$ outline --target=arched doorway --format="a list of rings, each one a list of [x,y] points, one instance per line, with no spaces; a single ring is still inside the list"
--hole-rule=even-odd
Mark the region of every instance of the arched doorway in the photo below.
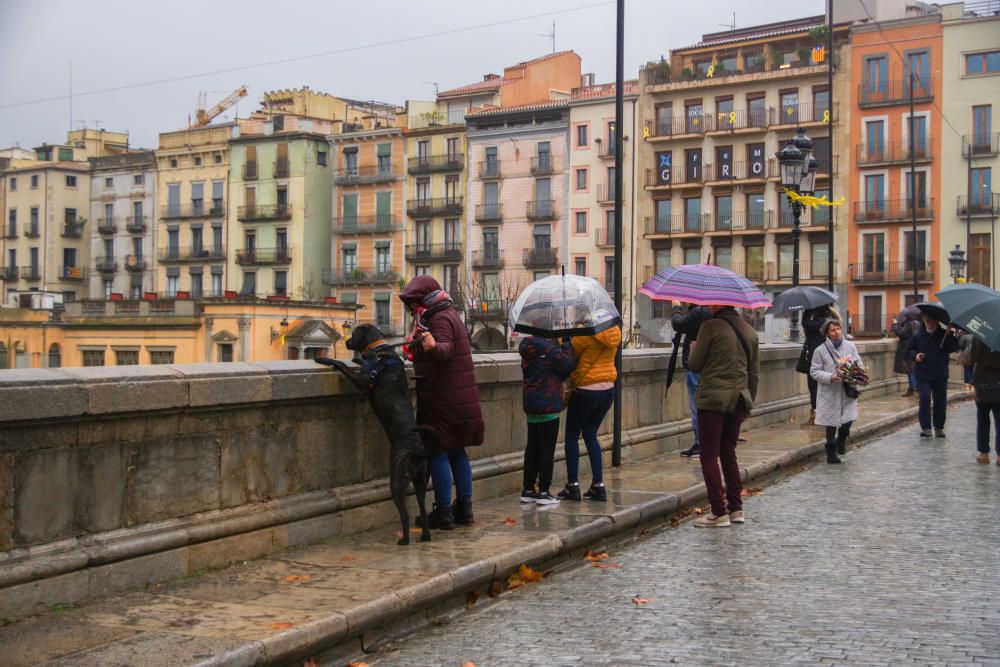
[[[61,350],[59,344],[53,343],[50,347],[48,353],[48,368],[61,368]]]

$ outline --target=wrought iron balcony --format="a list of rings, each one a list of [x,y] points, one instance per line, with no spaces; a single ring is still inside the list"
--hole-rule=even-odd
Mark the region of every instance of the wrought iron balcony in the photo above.
[[[87,279],[89,272],[87,267],[77,266],[59,266],[59,276],[61,280],[68,281],[82,281]]]
[[[987,133],[983,132],[963,136],[963,156],[967,158],[972,157],[983,157],[994,156],[1000,153],[1000,133]]]
[[[854,221],[860,223],[867,222],[906,221],[914,219],[910,198],[895,200],[883,200],[867,202],[855,202],[854,211]],[[917,220],[929,220],[933,218],[934,199],[929,197],[917,197],[915,211]]]
[[[243,180],[256,180],[258,177],[258,165],[256,161],[248,161],[243,166],[242,172]]]
[[[606,205],[613,205],[615,202],[615,186],[612,182],[607,184],[598,184],[597,189],[597,200],[599,204]]]
[[[148,222],[148,216],[130,216],[126,218],[126,232],[133,234],[143,233],[146,231]]]
[[[64,224],[61,235],[65,238],[74,238],[78,239],[82,237],[83,228],[85,223],[82,221],[75,221],[67,220]]]
[[[550,154],[533,157],[531,160],[531,175],[538,176],[550,175],[556,172],[556,158]]]
[[[472,258],[471,263],[473,269],[481,270],[500,269],[504,267],[503,250],[491,251],[476,250],[472,252]]]
[[[19,272],[19,267],[15,266],[5,266],[0,268],[0,280],[9,281],[13,281],[18,280]]]
[[[859,107],[866,108],[908,103],[912,92],[914,102],[919,103],[933,100],[933,78],[928,75],[916,77],[916,82],[910,78],[898,80],[883,80],[879,81],[863,80],[859,87]]]
[[[957,201],[957,215],[961,217],[972,216],[970,217],[985,216],[995,217],[1000,215],[1000,193],[994,192],[984,192],[975,194],[971,196],[963,195],[958,196]]]
[[[291,220],[292,210],[291,204],[268,204],[266,205],[248,205],[240,206],[238,210],[238,220],[243,221],[255,221],[253,222],[280,220]]]
[[[465,157],[463,153],[454,153],[452,154],[430,156],[421,156],[410,158],[408,164],[408,172],[411,174],[424,174],[440,172],[460,171],[464,169],[464,161]]]
[[[399,278],[398,272],[393,267],[371,267],[364,268],[323,270],[323,283],[331,286],[371,284],[388,284],[396,282]]]
[[[772,109],[769,126],[802,126],[807,127],[817,124],[829,124],[831,120],[830,108],[826,105],[817,105],[807,102],[793,104],[785,104],[778,108]]]
[[[117,224],[115,223],[113,218],[102,218],[97,220],[97,230],[100,235],[105,236],[111,236],[117,233]]]
[[[497,179],[501,177],[501,163],[499,159],[493,159],[480,162],[479,165],[479,176],[481,180],[486,180]]]
[[[142,272],[148,267],[143,255],[126,255],[124,265],[126,270],[132,272]]]
[[[20,277],[27,281],[37,281],[41,279],[41,275],[39,267],[35,265],[26,266],[20,267]]]
[[[557,216],[555,201],[551,199],[546,199],[542,200],[531,200],[526,202],[526,217],[530,220],[537,220],[541,221],[548,220],[554,220]]]
[[[413,217],[427,217],[438,215],[460,214],[463,209],[463,197],[459,196],[452,197],[414,199],[407,202],[407,214]]]
[[[702,169],[704,182],[712,182],[742,180],[751,180],[764,181],[769,178],[775,178],[780,177],[780,173],[777,160],[771,157],[758,162],[750,162],[736,159],[729,164],[705,164]]]
[[[911,159],[909,142],[889,142],[888,144],[874,145],[860,144],[856,145],[857,166],[867,166],[896,163],[908,163]],[[913,160],[919,162],[931,161],[933,157],[933,140],[929,139],[922,142],[918,141],[913,147]]]
[[[25,227],[24,232],[24,236],[27,238],[40,238],[40,228],[38,224],[33,224]]]
[[[115,256],[100,256],[95,259],[95,269],[102,273],[113,273],[117,271],[117,262]]]
[[[650,120],[645,123],[644,135],[647,139],[654,140],[672,137],[679,137],[685,135],[703,135],[706,129],[705,115],[700,114],[681,115],[660,119],[656,122]]]
[[[376,166],[368,166],[337,171],[334,177],[335,184],[340,185],[361,185],[386,182],[390,182],[396,180],[401,175],[390,169],[386,170],[380,169]]]
[[[176,204],[163,207],[161,213],[161,219],[165,220],[174,219],[217,217],[223,216],[225,213],[224,207],[221,202],[213,202],[211,206],[205,207],[203,200],[193,200],[188,204],[184,205]]]
[[[880,258],[878,260],[857,264],[850,264],[849,271],[853,284],[880,284],[884,285],[897,284],[912,284],[914,280],[914,266],[912,262],[906,261],[885,261]],[[917,263],[916,279],[920,283],[933,283],[935,278],[935,261]]]
[[[236,256],[236,264],[243,265],[259,266],[288,264],[292,261],[290,249],[287,247],[280,247],[276,248],[262,248],[242,249],[237,251]]]
[[[222,260],[226,259],[226,254],[224,246],[206,247],[190,247],[182,248],[178,246],[174,247],[169,246],[164,248],[160,248],[158,252],[158,258],[161,263],[169,263],[201,262],[208,261]]]
[[[491,204],[480,204],[476,206],[475,215],[476,222],[483,222],[492,223],[501,222],[503,218],[502,204],[496,203]]]
[[[419,262],[461,260],[463,255],[461,245],[457,243],[446,243],[442,244],[413,244],[405,246],[405,258],[409,261]]]
[[[366,216],[351,216],[332,219],[332,227],[335,232],[341,234],[384,233],[402,230],[404,226],[402,221],[396,216],[388,214],[378,214]]]
[[[750,110],[744,108],[730,111],[716,111],[713,115],[705,115],[705,124],[706,132],[729,132],[741,130],[751,133],[755,131],[765,131],[776,115],[774,108],[757,108]]]
[[[764,231],[769,228],[774,228],[777,212],[773,210],[757,212],[738,211],[726,214],[716,212],[710,221],[711,227],[707,231],[724,231],[728,232],[739,231]]]
[[[286,158],[284,159],[280,159],[274,162],[274,178],[285,178],[289,176],[290,170],[289,160]]]
[[[18,238],[17,228],[16,224],[7,224],[5,228],[4,238],[9,240]]]
[[[522,262],[525,267],[536,268],[544,268],[557,266],[558,262],[558,249],[554,248],[524,248],[522,254]]]
[[[614,228],[608,228],[600,227],[595,230],[595,245],[599,248],[605,248],[614,247],[616,237]]]

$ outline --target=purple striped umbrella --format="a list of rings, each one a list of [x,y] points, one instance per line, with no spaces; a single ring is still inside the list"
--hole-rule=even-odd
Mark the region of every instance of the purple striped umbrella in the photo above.
[[[641,287],[640,292],[655,300],[673,300],[701,305],[725,305],[750,309],[772,306],[770,302],[761,290],[751,281],[728,270],[713,265],[699,264],[670,267],[659,272]]]

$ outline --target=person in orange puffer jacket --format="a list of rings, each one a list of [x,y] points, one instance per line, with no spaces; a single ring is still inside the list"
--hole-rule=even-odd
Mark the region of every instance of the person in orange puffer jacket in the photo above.
[[[590,488],[582,497],[594,501],[607,501],[607,494],[603,479],[603,468],[601,447],[597,437],[597,433],[604,418],[614,401],[617,373],[614,362],[617,351],[622,339],[620,327],[615,326],[592,336],[573,337],[572,342],[577,362],[576,369],[569,379],[573,390],[568,404],[565,431],[565,450],[568,480],[566,486],[558,495],[563,500],[581,501],[579,481],[579,439],[582,432],[591,465],[592,481]]]

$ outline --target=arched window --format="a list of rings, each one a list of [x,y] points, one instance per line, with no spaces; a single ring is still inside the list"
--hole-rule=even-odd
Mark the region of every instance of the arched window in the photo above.
[[[2,343],[0,343],[0,369],[7,369],[9,366],[8,355],[6,346]]]
[[[30,362],[23,342],[16,342],[14,346],[15,358],[15,368],[19,369],[30,368]]]
[[[60,346],[54,342],[50,347],[48,353],[48,368],[61,368],[61,353]]]

